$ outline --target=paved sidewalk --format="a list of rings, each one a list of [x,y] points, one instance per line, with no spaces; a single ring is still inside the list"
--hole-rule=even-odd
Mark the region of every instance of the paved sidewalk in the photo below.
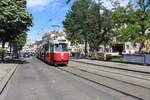
[[[119,69],[123,69],[126,70],[139,72],[146,73],[150,74],[150,66],[139,65],[129,64],[121,63],[117,62],[119,63],[115,62],[101,61],[96,60],[82,59],[70,59],[73,61],[80,62],[84,63],[97,65],[102,66],[115,68]]]
[[[17,67],[18,64],[0,64],[0,96],[2,92],[10,78],[14,72]]]

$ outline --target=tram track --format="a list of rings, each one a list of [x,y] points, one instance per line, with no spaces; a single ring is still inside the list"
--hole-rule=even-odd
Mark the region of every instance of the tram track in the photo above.
[[[84,71],[88,72],[89,73],[95,74],[96,75],[101,76],[112,79],[122,82],[126,82],[124,83],[135,85],[143,88],[150,89],[150,80],[148,79],[143,78],[141,77],[137,77],[132,75],[128,75],[120,73],[119,74],[119,70],[116,74],[116,72],[108,71],[108,68],[107,70],[97,69],[99,68],[94,68],[94,66],[86,66],[80,65],[80,67],[76,65],[72,66],[74,65],[70,66],[68,67],[70,67]],[[126,73],[128,74],[127,71]],[[121,78],[118,78],[119,77]]]
[[[87,62],[78,61],[74,60],[69,60],[71,61],[79,63],[84,64],[92,65],[101,67],[108,68],[121,70],[134,72],[146,74],[149,74],[150,76],[150,72],[141,71],[137,70],[127,69],[125,68],[113,67],[106,65],[101,65]],[[124,65],[123,64],[123,66],[124,66]]]
[[[98,69],[97,68],[93,68],[93,69],[103,72],[101,71],[106,72],[119,75],[126,76],[139,79],[143,80],[150,81],[150,79],[149,79],[142,77],[137,77],[132,75],[119,73],[110,71]]]
[[[64,69],[66,68],[56,67],[60,70],[76,76],[80,78],[84,79],[91,82],[105,87],[115,91],[122,94],[133,98],[137,100],[147,100],[149,99],[145,99],[133,94],[127,92],[123,90],[118,89],[112,86],[110,86],[106,84],[102,83],[98,81],[96,81],[90,78],[87,77],[89,76],[86,77],[82,75],[80,75],[69,70]],[[82,71],[82,72],[86,72],[87,73],[86,71]],[[91,74],[93,73],[88,73]],[[93,75],[95,75],[94,73]],[[81,70],[80,69],[80,71],[81,71]]]
[[[103,75],[92,72],[82,69],[77,69],[82,71],[85,72],[99,76],[111,79],[122,82],[128,84],[129,84],[143,88],[148,89],[150,90],[150,88],[148,87],[143,86],[141,85],[137,85],[137,84],[125,81],[124,81],[114,78]]]
[[[123,69],[119,68],[120,69],[113,67],[108,67],[100,65],[94,65],[96,64],[92,65],[94,64],[89,64],[82,62],[82,64],[87,65],[89,66],[83,66],[86,67],[90,68],[89,65],[98,67],[96,68],[93,67],[91,68],[99,71],[107,72],[115,74],[124,75],[122,76],[127,76],[139,79],[150,81],[150,74],[141,72],[137,71],[139,72],[136,71]],[[72,62],[81,63],[81,62],[76,61],[72,61]],[[113,70],[115,70],[119,71],[117,72]],[[130,74],[132,73],[135,75]],[[122,71],[121,72],[121,73],[118,72]],[[105,69],[102,69],[103,68]],[[123,71],[125,72],[122,72]],[[127,74],[124,74],[125,73]],[[147,77],[149,78],[146,78]]]

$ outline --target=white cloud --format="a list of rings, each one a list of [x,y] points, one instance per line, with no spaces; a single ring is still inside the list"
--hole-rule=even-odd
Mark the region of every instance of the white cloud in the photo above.
[[[29,8],[34,7],[38,7],[41,6],[39,7],[43,6],[47,6],[48,4],[53,2],[55,0],[27,0],[27,7]]]
[[[69,10],[69,9],[66,4],[64,4],[60,2],[55,2],[49,6],[48,5],[48,10],[49,8],[51,13],[56,13],[65,11]]]
[[[62,11],[63,9],[63,11],[68,9],[62,5],[64,4],[61,3],[61,0],[27,0],[27,6],[28,8],[33,10],[34,11],[41,11],[45,9],[50,9],[50,12]]]

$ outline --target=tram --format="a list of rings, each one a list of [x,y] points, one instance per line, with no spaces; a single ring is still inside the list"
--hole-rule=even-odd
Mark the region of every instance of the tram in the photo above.
[[[49,39],[47,40],[49,41],[44,41],[40,46],[38,50],[36,55],[37,55],[38,58],[50,64],[57,65],[64,64],[62,65],[67,65],[69,60],[69,56],[68,45],[68,41],[63,37],[54,37]]]

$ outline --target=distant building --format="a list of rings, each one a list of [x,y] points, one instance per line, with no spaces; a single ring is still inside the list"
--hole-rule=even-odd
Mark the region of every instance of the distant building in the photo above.
[[[40,41],[36,41],[34,44],[35,52],[37,52],[40,48],[42,44],[43,41],[41,39]]]
[[[59,31],[54,31],[56,30],[52,31],[51,31],[44,34],[42,38],[43,41],[51,40],[51,38],[55,38],[54,39],[58,37],[65,37],[66,33],[65,35],[65,32]]]
[[[24,47],[23,48],[22,52],[35,52],[36,51],[35,42],[30,39],[29,41],[28,39]]]

